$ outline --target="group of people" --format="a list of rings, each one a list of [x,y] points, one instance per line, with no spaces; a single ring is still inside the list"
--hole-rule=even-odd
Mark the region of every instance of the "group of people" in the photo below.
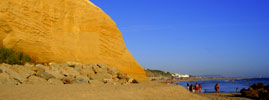
[[[199,93],[197,92],[202,93],[202,88],[201,84],[196,83],[193,87],[193,85],[192,82],[190,86],[188,82],[187,85],[187,90],[191,91],[189,92],[194,92]],[[215,91],[216,93],[220,93],[220,90],[218,82],[215,86]]]
[[[190,92],[194,92],[199,93],[197,92],[201,93],[202,92],[202,88],[201,84],[196,83],[194,87],[192,83],[191,84],[190,86],[188,82],[187,84],[187,88]]]

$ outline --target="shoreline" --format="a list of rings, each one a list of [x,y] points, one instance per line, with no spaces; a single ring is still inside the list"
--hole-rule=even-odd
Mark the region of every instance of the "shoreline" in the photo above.
[[[185,82],[189,81],[187,82],[197,81],[201,81],[216,80],[231,80],[246,79],[251,79],[260,78],[258,77],[212,77],[208,78],[194,77],[186,78],[176,79],[166,78],[162,79],[158,77],[149,77],[151,81],[155,81],[159,82],[170,83],[181,82]]]

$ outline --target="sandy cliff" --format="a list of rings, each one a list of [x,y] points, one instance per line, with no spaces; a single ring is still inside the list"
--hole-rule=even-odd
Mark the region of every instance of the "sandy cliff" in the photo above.
[[[0,0],[0,40],[2,45],[9,48],[16,48],[28,54],[38,62],[79,62],[83,64],[88,64],[103,63],[118,68],[119,71],[130,74],[133,77],[139,80],[143,80],[147,79],[143,69],[132,56],[125,46],[121,33],[112,19],[107,15],[103,11],[88,0]]]

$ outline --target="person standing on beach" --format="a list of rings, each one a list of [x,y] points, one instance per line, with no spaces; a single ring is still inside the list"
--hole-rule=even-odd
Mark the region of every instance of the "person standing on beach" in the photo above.
[[[187,90],[189,90],[190,86],[189,87],[189,83],[187,83]]]
[[[219,84],[217,83],[215,86],[215,92],[218,93],[220,92],[219,88]]]
[[[202,93],[202,87],[200,83],[199,86],[199,93]]]
[[[193,92],[193,85],[192,82],[189,88],[189,91],[192,92]]]
[[[195,92],[197,93],[199,89],[199,86],[197,82],[195,85]]]

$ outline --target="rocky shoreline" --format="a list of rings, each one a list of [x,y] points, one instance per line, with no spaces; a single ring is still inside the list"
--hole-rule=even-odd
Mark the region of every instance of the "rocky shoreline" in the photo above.
[[[137,81],[128,75],[124,73],[119,72],[116,68],[108,66],[104,64],[93,64],[83,65],[76,63],[63,63],[59,64],[55,63],[50,63],[47,65],[37,64],[13,65],[6,64],[2,63],[4,64],[0,64],[0,84],[16,85],[27,84],[54,85],[75,84],[96,84],[100,85],[105,84],[110,84],[115,85],[119,84],[123,85],[127,85],[131,83],[137,83]]]

